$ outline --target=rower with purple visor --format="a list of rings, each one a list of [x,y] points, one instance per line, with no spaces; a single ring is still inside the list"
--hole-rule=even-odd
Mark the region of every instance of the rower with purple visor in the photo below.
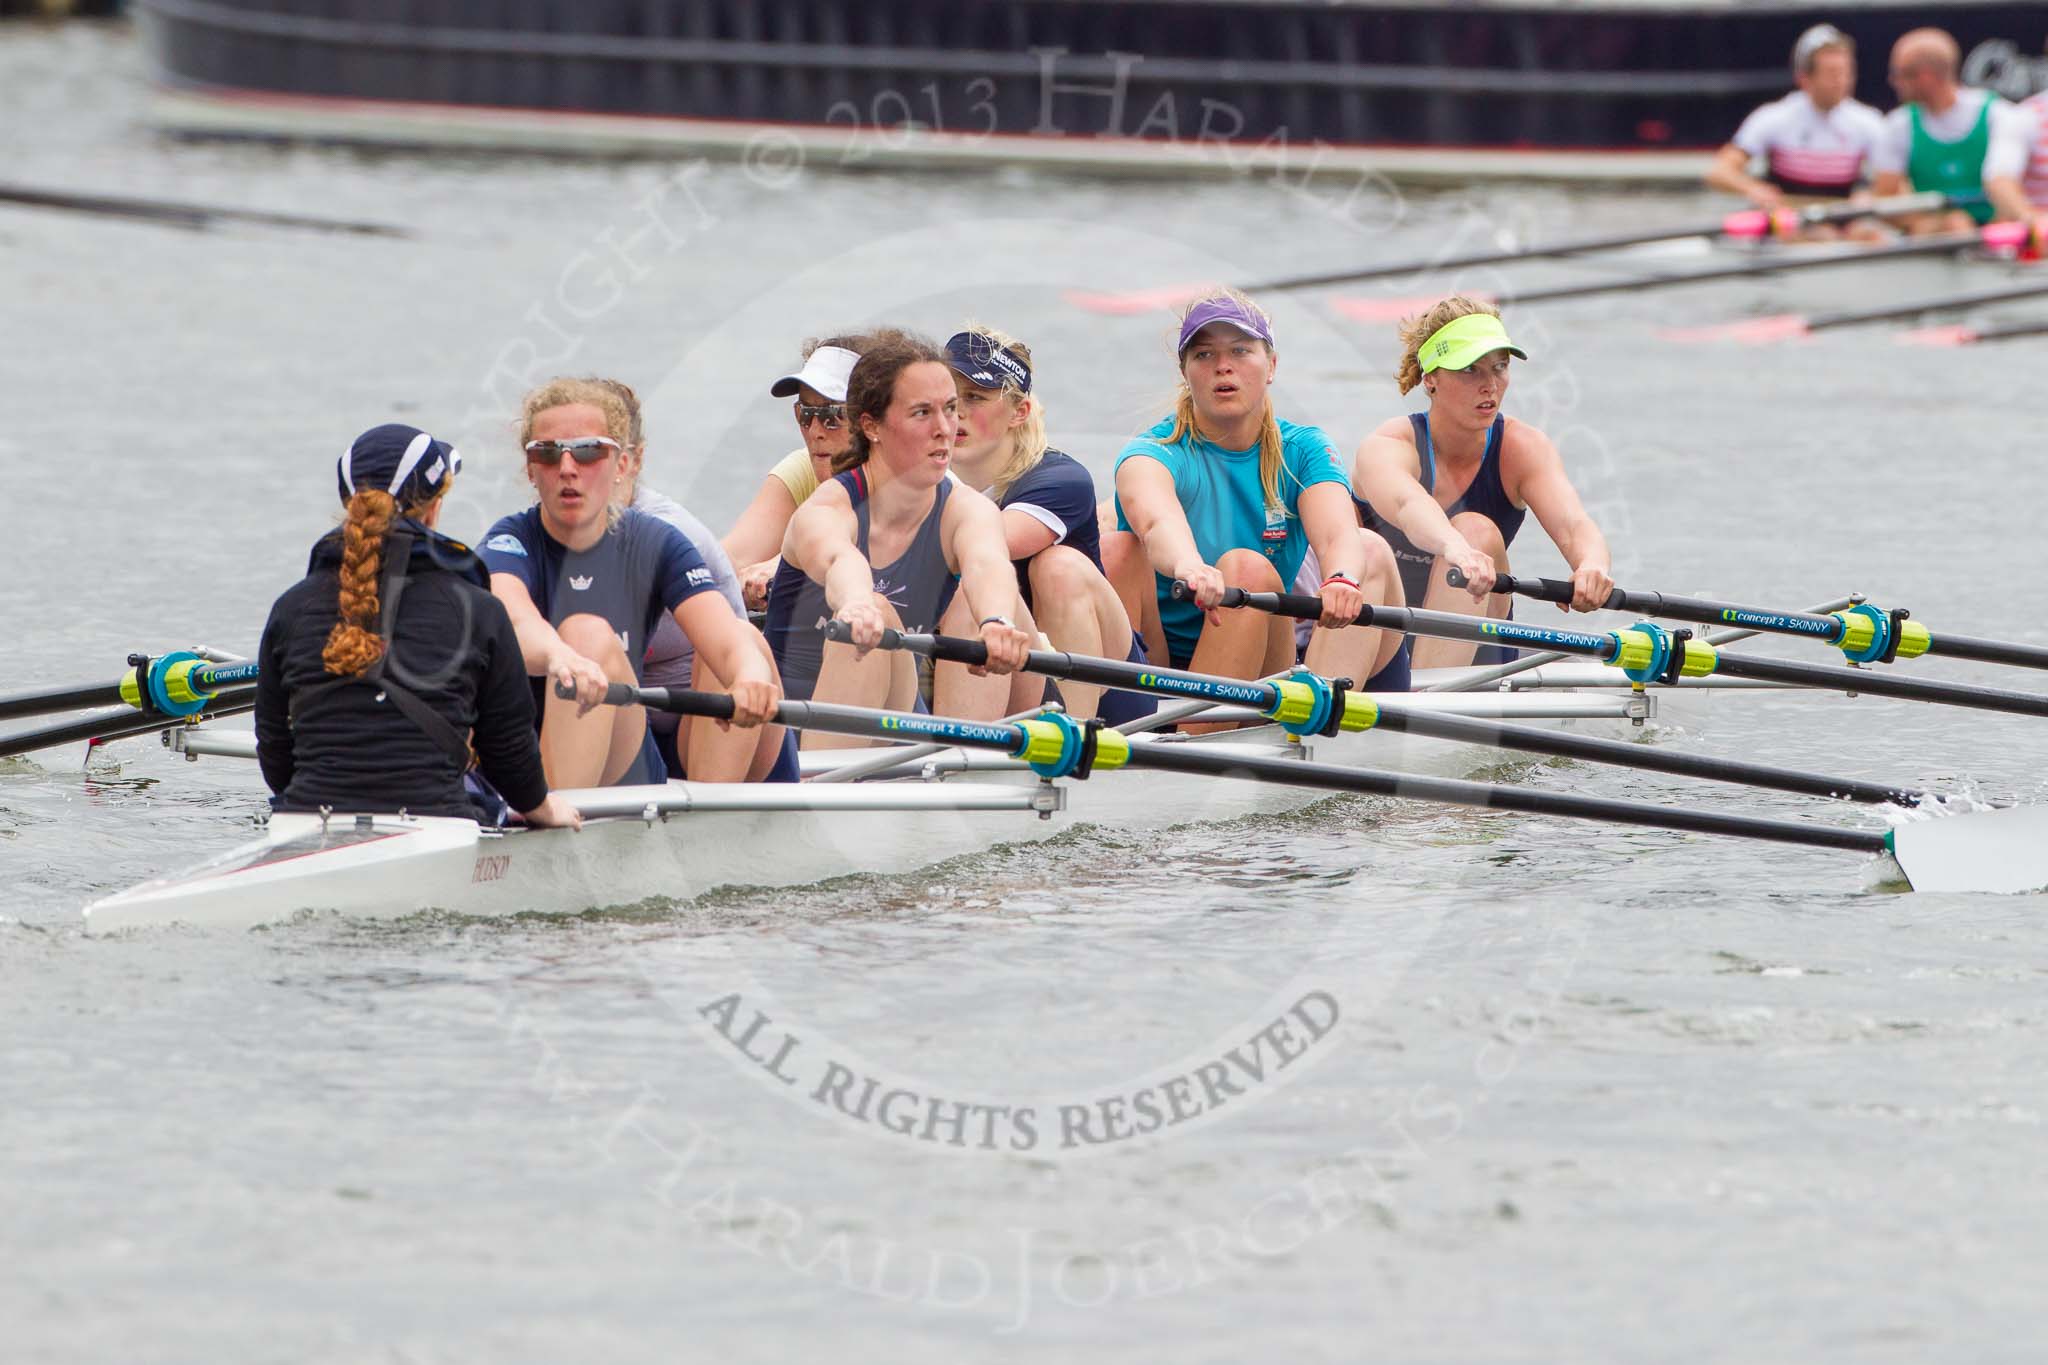
[[[1103,558],[1121,587],[1151,568],[1151,591],[1125,603],[1135,619],[1143,612],[1149,640],[1173,666],[1249,679],[1293,667],[1298,653],[1291,621],[1252,610],[1220,608],[1224,590],[1290,591],[1311,552],[1322,572],[1315,590],[1325,608],[1301,661],[1318,674],[1350,678],[1372,690],[1406,690],[1409,674],[1399,635],[1351,624],[1364,606],[1404,604],[1395,557],[1382,537],[1359,528],[1345,473],[1332,442],[1320,428],[1278,419],[1270,393],[1279,360],[1270,319],[1250,298],[1223,288],[1195,300],[1183,314],[1176,350],[1182,384],[1174,412],[1123,447],[1115,471],[1116,532],[1104,537]],[[1193,601],[1175,601],[1168,589],[1177,578],[1191,585]]]

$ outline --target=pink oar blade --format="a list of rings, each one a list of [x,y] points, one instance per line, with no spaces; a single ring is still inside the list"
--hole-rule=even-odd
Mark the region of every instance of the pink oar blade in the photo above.
[[[1949,324],[1908,331],[1898,334],[1895,339],[1900,344],[1909,345],[1957,347],[1970,344],[1977,340],[1978,333],[1972,328],[1958,324]]]
[[[1068,290],[1062,295],[1066,302],[1083,310],[1108,315],[1126,316],[1176,308],[1201,295],[1211,286],[1198,284],[1169,286],[1148,290],[1112,293]]]
[[[1807,320],[1800,315],[1778,315],[1768,317],[1690,328],[1660,328],[1656,334],[1662,339],[1685,342],[1731,341],[1759,345],[1801,338],[1808,335]]]

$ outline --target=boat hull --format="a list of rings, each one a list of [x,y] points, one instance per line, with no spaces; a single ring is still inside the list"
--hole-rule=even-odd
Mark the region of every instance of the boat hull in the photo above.
[[[1276,784],[1133,769],[1050,785],[1001,755],[948,749],[917,760],[888,780],[728,786],[682,782],[562,793],[587,816],[583,830],[485,830],[468,820],[381,814],[273,814],[260,837],[191,869],[98,901],[84,911],[87,931],[101,933],[169,923],[243,929],[318,912],[391,919],[432,910],[475,916],[581,912],[662,900],[684,901],[722,887],[802,885],[848,874],[903,872],[1000,845],[1042,839],[1083,824],[1142,829],[1283,813],[1327,798],[1328,793]],[[1266,726],[1221,737],[1137,736],[1133,745],[1191,746],[1264,758],[1291,757],[1418,775],[1458,776],[1504,761],[1500,750],[1380,730],[1298,742]],[[1490,693],[1417,695],[1411,704],[1462,714],[1555,724],[1585,724],[1623,735],[1648,715],[1648,702],[1624,694],[1531,697]],[[242,742],[204,745],[184,737],[187,752],[237,752]]]

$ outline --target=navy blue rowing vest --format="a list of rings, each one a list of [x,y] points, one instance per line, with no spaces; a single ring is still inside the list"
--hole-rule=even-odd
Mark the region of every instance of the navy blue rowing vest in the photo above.
[[[1505,491],[1500,472],[1500,452],[1504,436],[1505,416],[1497,416],[1489,431],[1480,466],[1466,491],[1444,511],[1447,518],[1469,511],[1484,515],[1499,528],[1504,545],[1511,543],[1521,527],[1527,508],[1516,507]],[[1368,503],[1354,498],[1362,524],[1385,538],[1396,556],[1408,605],[1420,606],[1428,588],[1428,575],[1436,556],[1416,547],[1398,527],[1376,515]],[[1433,495],[1436,463],[1426,412],[1409,414],[1420,463],[1420,483]],[[1483,667],[1508,662],[1519,656],[1518,649],[1489,644],[1475,651],[1474,663]],[[1513,619],[1512,601],[1507,619]]]
[[[885,566],[874,566],[869,552],[870,512],[865,469],[858,467],[834,478],[845,489],[857,516],[857,548],[869,558],[876,591],[892,604],[908,633],[934,632],[958,585],[958,576],[946,565],[940,528],[946,503],[954,485],[950,479],[939,483],[931,510],[897,560]],[[808,701],[814,690],[823,655],[822,627],[830,617],[823,586],[785,560],[771,585],[765,633],[781,673],[786,697]]]
[[[1497,416],[1489,431],[1480,466],[1466,491],[1444,511],[1447,518],[1469,511],[1488,517],[1499,529],[1504,544],[1511,544],[1523,523],[1527,509],[1515,506],[1505,491],[1500,472],[1500,451],[1504,433],[1505,416]],[[1375,514],[1368,502],[1355,499],[1362,525],[1386,538],[1399,563],[1406,599],[1410,606],[1420,606],[1428,588],[1428,572],[1436,556],[1415,546],[1397,526]],[[1433,495],[1436,464],[1426,413],[1410,414],[1420,465],[1420,484]]]

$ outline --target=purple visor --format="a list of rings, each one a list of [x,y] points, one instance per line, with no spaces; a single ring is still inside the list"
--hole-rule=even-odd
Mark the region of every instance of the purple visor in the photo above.
[[[1216,323],[1227,324],[1272,346],[1274,342],[1269,326],[1255,313],[1233,299],[1222,297],[1199,302],[1187,315],[1181,325],[1176,353],[1184,353],[1193,337],[1205,326]]]

